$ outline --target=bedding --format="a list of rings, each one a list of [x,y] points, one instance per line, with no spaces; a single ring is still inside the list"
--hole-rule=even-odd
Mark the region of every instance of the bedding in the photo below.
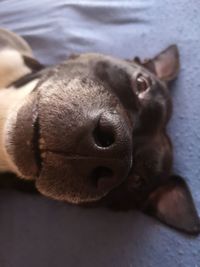
[[[174,113],[168,129],[174,144],[175,170],[185,177],[190,186],[195,202],[200,213],[200,102],[199,64],[200,60],[199,44],[200,40],[200,29],[199,2],[195,0],[191,1],[181,0],[173,1],[140,0],[123,1],[117,0],[103,1],[81,0],[77,1],[61,0],[56,1],[50,0],[37,1],[13,0],[7,1],[0,1],[0,26],[11,30],[23,36],[29,43],[33,49],[35,55],[43,64],[53,64],[63,60],[72,53],[91,52],[99,52],[109,54],[123,58],[132,58],[136,56],[147,58],[156,54],[164,48],[173,43],[177,44],[180,50],[181,62],[181,70],[178,78],[173,84],[172,92],[174,101]],[[200,259],[200,238],[192,239],[174,232],[150,218],[136,212],[116,213],[102,209],[83,209],[44,198],[39,195],[33,195],[8,189],[0,191],[0,267],[52,267],[56,266],[101,267],[114,266],[121,267],[132,266],[136,267],[151,266],[179,266],[183,267],[198,266]]]

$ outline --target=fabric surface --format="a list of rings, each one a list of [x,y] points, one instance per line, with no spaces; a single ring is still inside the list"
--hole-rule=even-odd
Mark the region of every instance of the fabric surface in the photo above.
[[[185,177],[192,191],[197,208],[200,214],[200,93],[199,69],[200,55],[199,49],[200,39],[200,13],[198,0],[168,0],[158,1],[154,0],[104,1],[84,0],[80,1],[58,0],[29,1],[25,0],[2,0],[0,4],[0,27],[5,27],[23,36],[32,47],[37,58],[43,63],[49,64],[61,61],[69,54],[92,51],[100,52],[124,58],[133,58],[134,56],[151,57],[169,45],[175,43],[179,46],[181,59],[181,71],[177,81],[173,83],[172,91],[174,103],[174,114],[169,126],[169,131],[174,144],[175,171]],[[39,196],[35,196],[10,190],[0,191],[0,267],[7,267],[95,267],[143,267],[152,266],[177,267],[200,266],[200,237],[193,238],[180,234],[137,212],[117,213],[102,209],[83,209],[61,203]]]

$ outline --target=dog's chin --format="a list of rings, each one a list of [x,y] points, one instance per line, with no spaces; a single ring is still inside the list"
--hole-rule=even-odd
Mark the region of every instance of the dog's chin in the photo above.
[[[60,194],[60,192],[55,190],[55,188],[51,186],[50,188],[48,187],[46,188],[37,183],[37,180],[36,183],[36,187],[39,192],[43,195],[47,197],[55,200],[64,202],[75,205],[87,204],[97,202],[107,195],[111,190],[108,190],[100,194],[91,194],[91,192],[86,195],[86,191],[82,191],[80,187],[80,190],[76,192],[74,192],[69,190],[64,194]]]
[[[121,171],[114,181],[109,177],[105,176],[101,177],[92,177],[87,175],[87,173],[81,172],[78,171],[80,167],[81,162],[74,163],[75,166],[79,166],[78,168],[74,168],[73,164],[69,161],[67,157],[60,155],[56,155],[50,152],[47,152],[45,158],[43,158],[43,165],[40,174],[36,179],[35,184],[39,192],[48,197],[56,200],[63,201],[74,204],[80,204],[84,203],[95,202],[101,199],[107,195],[110,191],[117,187],[126,180],[131,170],[132,164],[132,159],[126,160],[126,172]],[[90,162],[86,163],[82,163],[90,165]],[[125,163],[123,161],[121,164]]]

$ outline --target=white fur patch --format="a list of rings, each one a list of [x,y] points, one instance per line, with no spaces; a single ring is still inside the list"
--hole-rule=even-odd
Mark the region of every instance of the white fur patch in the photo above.
[[[11,48],[6,48],[0,51],[0,91],[2,87],[3,88],[5,88],[7,86],[12,82],[27,74],[31,72],[31,71],[24,63],[24,61],[22,56],[17,50],[9,49]]]

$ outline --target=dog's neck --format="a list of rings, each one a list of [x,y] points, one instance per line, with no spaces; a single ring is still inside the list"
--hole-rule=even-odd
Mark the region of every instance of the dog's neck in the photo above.
[[[38,79],[37,79],[28,83],[19,89],[13,88],[15,87],[5,88],[0,88],[0,172],[12,172],[16,173],[17,171],[9,156],[6,151],[5,146],[5,131],[6,125],[8,122],[8,118],[12,112],[17,112],[17,109],[30,92],[33,90],[36,85],[38,81]]]

